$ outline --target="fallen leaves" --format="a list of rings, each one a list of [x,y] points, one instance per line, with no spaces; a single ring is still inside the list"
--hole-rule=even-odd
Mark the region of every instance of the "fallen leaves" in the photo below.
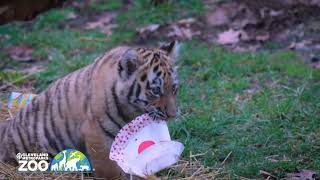
[[[231,3],[229,3],[223,4],[212,11],[209,11],[206,16],[206,20],[208,25],[213,26],[220,26],[225,25],[231,22],[233,17],[236,15],[238,7],[238,4],[233,2]]]
[[[32,65],[32,66],[28,68],[24,68],[21,72],[27,74],[34,74],[45,71],[46,69],[45,67],[38,65]]]
[[[283,155],[284,156],[278,155],[273,155],[265,157],[265,159],[271,162],[288,161],[290,161],[290,160],[287,156]]]
[[[72,20],[72,19],[76,19],[78,16],[76,13],[72,12],[71,12],[66,15],[67,19]]]
[[[196,19],[192,18],[188,18],[184,19],[181,19],[177,21],[170,24],[163,25],[157,24],[150,24],[136,29],[137,33],[138,31],[139,36],[145,39],[151,36],[155,36],[157,34],[165,34],[166,37],[170,38],[174,38],[182,40],[189,40],[193,38],[193,37],[201,34],[201,32],[191,27],[195,24],[196,24]]]
[[[266,179],[277,179],[277,177],[266,171],[262,170],[260,170],[260,175],[261,175]]]
[[[107,35],[111,35],[112,33],[112,29],[113,29],[119,26],[117,24],[112,23],[113,18],[116,16],[116,13],[112,12],[106,12],[96,17],[95,20],[88,22],[84,25],[84,29],[94,29],[98,28],[104,33]]]
[[[191,29],[177,26],[178,25],[173,25],[169,28],[171,28],[171,30],[168,34],[167,36],[170,37],[176,37],[182,39],[188,39],[188,40],[192,39],[193,36],[198,34],[200,33],[193,32]]]
[[[139,28],[136,29],[141,37],[145,38],[151,33],[155,32],[160,26],[159,24],[149,24],[149,25]]]
[[[240,40],[242,31],[238,31],[231,29],[230,30],[223,32],[219,34],[218,33],[218,38],[217,42],[220,44],[224,44],[223,45],[227,44],[231,44],[238,43]]]
[[[315,171],[307,170],[302,170],[302,171],[295,173],[289,173],[286,175],[286,179],[295,180],[317,180],[315,179],[319,178],[316,172]]]
[[[10,47],[7,51],[10,57],[15,60],[19,61],[23,61],[24,62],[33,60],[33,59],[32,55],[34,51],[32,47],[25,45],[21,45],[23,46],[16,46]]]
[[[183,19],[179,20],[176,22],[170,25],[169,28],[170,29],[167,35],[168,37],[172,38],[172,37],[181,39],[185,39],[189,40],[193,38],[192,37],[196,35],[200,35],[202,33],[199,31],[195,31],[190,27],[197,21],[193,18],[186,18],[188,19]]]

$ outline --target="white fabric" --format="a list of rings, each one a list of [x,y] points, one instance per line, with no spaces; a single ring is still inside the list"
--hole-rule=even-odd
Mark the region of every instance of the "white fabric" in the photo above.
[[[145,114],[138,117],[134,120],[129,123],[120,130],[113,143],[111,149],[109,157],[112,160],[116,161],[121,168],[127,173],[133,174],[141,177],[145,177],[153,174],[177,162],[180,156],[183,151],[184,147],[180,142],[172,141],[171,140],[168,128],[166,122],[162,120],[154,120]]]

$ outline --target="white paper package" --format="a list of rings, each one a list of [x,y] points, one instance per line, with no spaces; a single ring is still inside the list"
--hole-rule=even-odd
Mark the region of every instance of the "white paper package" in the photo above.
[[[178,161],[180,156],[183,151],[184,147],[180,142],[174,141],[171,140],[168,128],[166,122],[163,120],[155,120],[146,114],[143,114],[132,121],[126,125],[120,130],[113,143],[111,147],[109,158],[117,162],[117,163],[126,173],[136,175],[144,178],[172,165]]]

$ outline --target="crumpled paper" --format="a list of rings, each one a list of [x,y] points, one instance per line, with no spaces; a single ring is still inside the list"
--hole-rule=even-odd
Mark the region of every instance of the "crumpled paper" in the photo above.
[[[178,161],[181,154],[183,152],[184,146],[179,142],[171,140],[168,128],[166,122],[163,120],[155,120],[146,114],[143,114],[126,125],[120,130],[111,147],[109,158],[117,162],[124,172],[144,178],[154,174],[165,168],[170,166]]]

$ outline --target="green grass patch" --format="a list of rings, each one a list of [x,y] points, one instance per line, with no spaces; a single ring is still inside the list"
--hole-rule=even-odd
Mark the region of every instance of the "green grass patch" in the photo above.
[[[92,1],[89,5],[89,9],[90,8],[95,11],[100,11],[115,10],[121,8],[123,6],[122,1],[116,0],[110,0],[106,1],[102,0],[94,0],[96,1]]]
[[[316,135],[320,128],[319,122],[319,89],[319,78],[309,75],[318,72],[309,68],[291,52],[285,52],[269,54],[264,53],[250,54],[229,53],[218,47],[213,47],[197,42],[188,42],[182,47],[180,61],[180,74],[183,86],[180,92],[180,102],[184,114],[180,121],[172,123],[170,127],[174,137],[182,140],[186,146],[185,157],[191,151],[195,153],[207,152],[207,155],[202,157],[202,161],[209,166],[220,167],[222,162],[231,151],[231,154],[224,166],[236,177],[236,175],[253,178],[259,177],[259,170],[265,170],[273,173],[280,177],[284,176],[286,172],[292,172],[298,169],[311,169],[319,171],[319,139]],[[273,156],[280,157],[272,162]]]
[[[129,10],[126,12],[120,14],[117,19],[120,24],[125,25],[129,28],[135,29],[135,27],[148,24],[156,23],[161,24],[165,23],[172,22],[180,18],[184,18],[192,16],[198,16],[203,15],[204,11],[204,6],[202,1],[194,0],[182,0],[172,1],[174,0],[165,1],[156,6],[152,4],[150,0],[138,0],[133,2],[133,4],[129,6]]]

